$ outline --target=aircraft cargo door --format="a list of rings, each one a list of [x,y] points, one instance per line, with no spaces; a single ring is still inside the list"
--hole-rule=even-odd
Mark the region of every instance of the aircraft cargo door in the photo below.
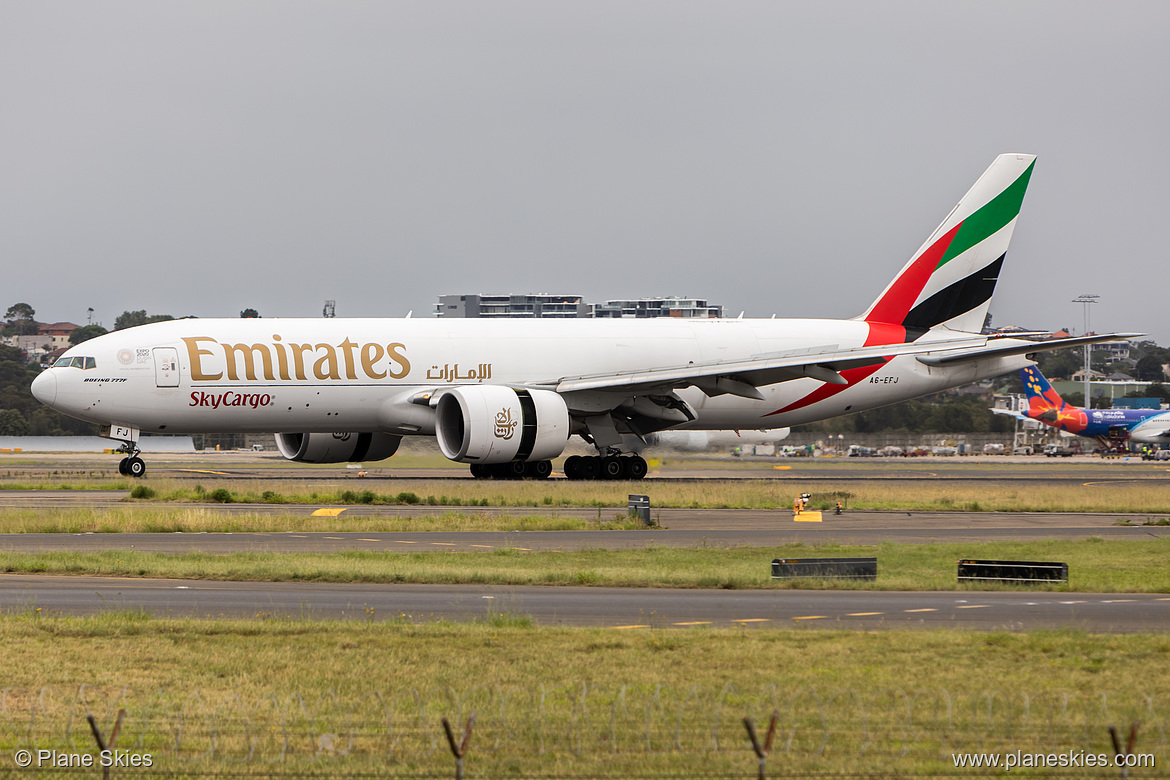
[[[157,387],[179,387],[180,375],[177,349],[172,347],[156,347],[153,351]]]

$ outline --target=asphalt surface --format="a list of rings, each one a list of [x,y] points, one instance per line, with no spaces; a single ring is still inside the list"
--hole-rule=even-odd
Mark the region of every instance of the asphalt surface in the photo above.
[[[0,574],[0,608],[13,613],[40,609],[42,614],[91,614],[111,610],[142,609],[157,617],[308,619],[313,620],[348,619],[473,620],[499,615],[524,615],[543,625],[601,626],[614,630],[695,627],[798,627],[858,629],[955,628],[1016,631],[1045,628],[1074,627],[1092,632],[1115,633],[1165,631],[1170,622],[1170,596],[1140,595],[997,592],[915,592],[767,590],[744,591],[664,589],[442,585],[365,585],[215,582],[192,580],[149,580]]]

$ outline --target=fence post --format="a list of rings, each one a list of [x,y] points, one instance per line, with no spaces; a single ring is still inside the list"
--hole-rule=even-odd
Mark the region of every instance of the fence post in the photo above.
[[[1139,726],[1138,721],[1133,721],[1124,750],[1122,748],[1117,730],[1113,725],[1109,725],[1109,731],[1116,757],[1132,755]],[[1128,765],[1122,765],[1122,775],[1123,780],[1128,779]]]
[[[771,748],[777,725],[779,716],[778,710],[773,710],[768,731],[762,748],[756,733],[753,721],[750,717],[745,717],[743,721],[758,759],[758,780],[766,780],[766,759]]]
[[[457,746],[455,737],[448,719],[444,716],[441,720],[451,751],[456,760],[456,769],[455,780],[463,780],[463,759],[469,747],[469,742],[476,716],[473,710],[467,722],[462,740]]]
[[[104,742],[100,730],[92,713],[87,713],[86,718],[90,726],[91,730],[99,749],[99,761],[103,752],[115,750],[119,732],[126,712],[124,708],[118,711],[108,744]],[[110,766],[103,766],[103,780],[109,780],[110,776]]]

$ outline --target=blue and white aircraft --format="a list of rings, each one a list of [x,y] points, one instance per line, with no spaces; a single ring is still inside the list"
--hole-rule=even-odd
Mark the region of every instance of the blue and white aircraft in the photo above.
[[[1019,370],[1029,404],[1024,412],[994,411],[1026,419],[1036,420],[1059,430],[1097,440],[1105,448],[1114,449],[1127,442],[1154,443],[1170,443],[1170,411],[1143,409],[1086,409],[1072,405],[1063,400],[1049,382],[1034,365]]]

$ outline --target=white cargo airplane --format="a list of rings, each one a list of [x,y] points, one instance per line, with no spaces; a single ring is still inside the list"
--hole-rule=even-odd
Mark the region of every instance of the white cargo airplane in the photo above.
[[[31,385],[36,398],[67,415],[99,424],[103,436],[122,442],[121,472],[140,477],[146,471],[137,444],[142,433],[275,432],[280,452],[290,460],[313,463],[377,460],[393,455],[404,435],[435,435],[445,457],[470,465],[475,477],[547,477],[572,434],[580,436],[599,451],[596,457],[571,456],[563,466],[568,478],[643,478],[646,461],[620,452],[623,433],[644,436],[662,430],[753,430],[785,427],[879,407],[1024,368],[1033,352],[1119,338],[1118,334],[1038,342],[980,334],[1034,163],[1033,155],[1000,155],[869,308],[854,319],[580,320],[257,319],[188,319],[150,324],[111,333],[73,347]]]

